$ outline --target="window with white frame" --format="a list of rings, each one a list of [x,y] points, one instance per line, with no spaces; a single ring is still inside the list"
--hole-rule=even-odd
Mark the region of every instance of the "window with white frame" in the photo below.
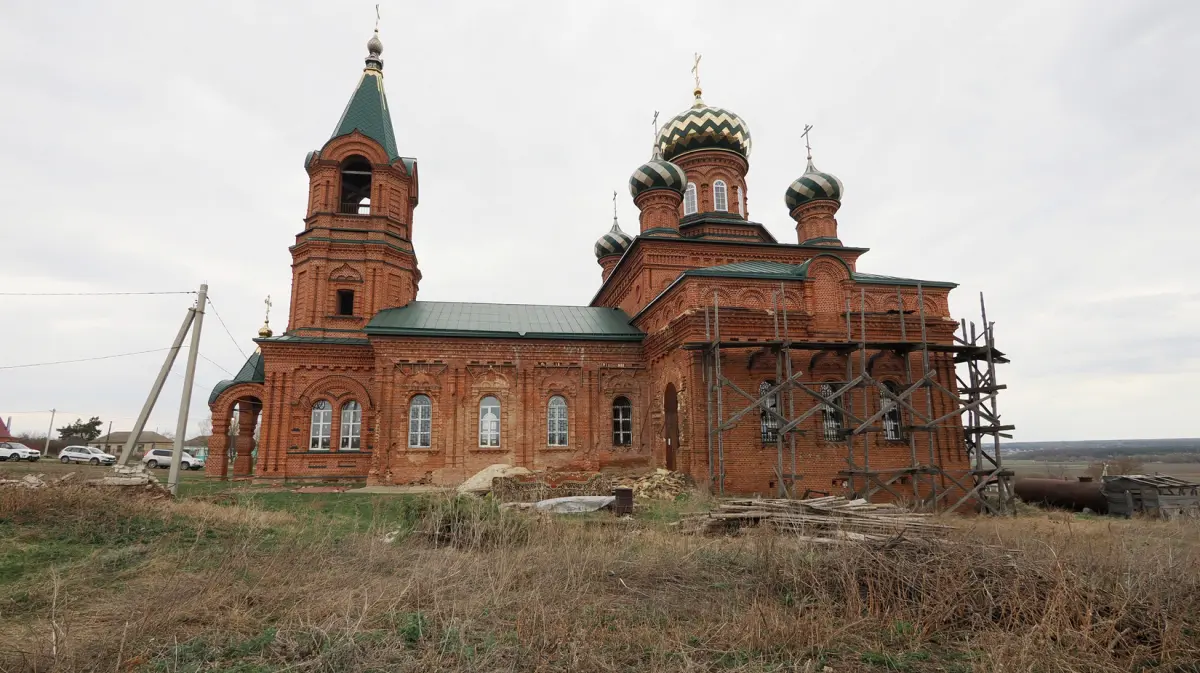
[[[735,187],[739,213],[744,219],[745,216],[745,207],[744,196],[741,189],[740,185]]]
[[[360,449],[362,411],[358,401],[349,401],[342,406],[339,446],[340,450],[355,451]]]
[[[764,407],[760,411],[760,429],[761,441],[764,445],[776,443],[779,435],[779,419],[770,412],[778,413],[778,394],[772,396],[764,403]],[[775,385],[774,381],[766,380],[761,382],[758,391],[760,397],[766,395]]]
[[[564,397],[556,395],[550,398],[548,405],[547,422],[547,442],[549,446],[568,446],[568,431],[569,419],[567,403]]]
[[[330,449],[330,440],[332,420],[332,406],[327,400],[318,400],[312,407],[310,431],[310,450],[326,451]]]
[[[901,411],[898,403],[893,399],[881,396],[881,408],[884,412],[883,418],[884,432],[885,439],[895,441],[904,439],[901,424]],[[898,385],[888,380],[884,385],[888,392],[895,396],[899,394]]]
[[[822,402],[823,437],[825,441],[835,442],[843,440],[843,416],[841,410],[837,408],[843,405],[843,400],[840,396],[832,400],[836,407]],[[835,389],[832,384],[826,383],[820,387],[820,395],[828,400],[833,396]]]
[[[714,209],[717,211],[728,211],[728,200],[727,187],[725,182],[721,180],[714,181],[713,187]]]
[[[431,399],[422,393],[413,397],[410,403],[409,414],[409,432],[408,447],[413,448],[431,448],[431,434],[432,406]]]
[[[480,401],[479,416],[479,447],[500,447],[500,413],[501,409],[499,400],[493,396],[487,396]]]
[[[684,197],[684,214],[687,215],[694,214],[698,211],[697,200],[697,189],[695,183],[689,183],[686,189]]]
[[[632,446],[632,406],[630,401],[627,397],[619,396],[613,402],[612,414],[613,418],[613,445],[618,446]]]

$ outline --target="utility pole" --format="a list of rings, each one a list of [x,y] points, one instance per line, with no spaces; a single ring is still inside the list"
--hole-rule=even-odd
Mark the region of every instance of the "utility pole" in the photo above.
[[[49,449],[51,437],[51,434],[53,430],[54,421],[56,410],[52,409],[51,411],[52,413],[43,452],[43,457],[49,457]]]
[[[123,448],[117,464],[123,466],[127,464],[137,439],[141,434],[160,393],[184,339],[197,313],[194,308],[189,308],[188,312],[149,394],[130,434]]]
[[[186,431],[196,364],[199,350],[202,325],[208,288],[207,284],[201,284],[196,307],[192,313],[194,317],[184,383],[182,392],[174,442],[171,465],[168,477],[168,488],[173,495],[177,494],[179,472]]]
[[[108,453],[108,446],[112,439],[112,424],[113,422],[110,418],[110,422],[108,428],[108,432],[106,436],[106,440],[104,446],[103,452]]]

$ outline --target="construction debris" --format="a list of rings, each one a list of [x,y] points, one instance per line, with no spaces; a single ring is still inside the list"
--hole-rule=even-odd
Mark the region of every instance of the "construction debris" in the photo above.
[[[619,478],[614,482],[614,486],[633,488],[634,498],[641,498],[659,500],[673,500],[679,495],[691,489],[694,485],[693,480],[686,474],[659,468],[652,472],[634,477]]]
[[[46,479],[46,474],[26,475],[21,479],[0,479],[0,487],[21,487],[35,489],[60,487],[74,483],[94,487],[119,487],[142,491],[152,495],[170,497],[170,493],[159,481],[156,477],[139,464],[134,466],[114,466],[112,475],[79,481],[76,473],[68,473],[53,479]]]
[[[529,470],[523,467],[517,467],[507,464],[492,464],[475,474],[460,485],[457,490],[459,494],[470,494],[483,495],[493,490],[493,480],[498,477],[506,477],[530,474]]]
[[[583,496],[612,496],[613,482],[609,475],[586,472],[543,472],[537,473],[518,474],[495,478],[492,484],[492,496],[502,502],[537,502],[553,498]]]
[[[771,499],[726,499],[715,510],[685,518],[675,525],[688,533],[721,534],[737,532],[744,525],[768,525],[777,530],[795,533],[797,539],[814,543],[887,542],[919,539],[933,542],[945,537],[952,527],[930,522],[931,515],[911,512],[891,504],[873,504],[863,499],[847,500],[837,495],[803,500]]]

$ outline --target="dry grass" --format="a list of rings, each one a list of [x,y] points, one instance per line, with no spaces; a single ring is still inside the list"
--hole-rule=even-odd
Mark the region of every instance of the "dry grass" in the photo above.
[[[647,671],[723,670],[834,671],[1200,671],[1200,561],[1197,557],[1197,524],[1082,519],[1066,516],[958,520],[960,547],[902,545],[887,551],[856,546],[812,547],[766,532],[716,539],[676,535],[657,522],[621,523],[608,518],[526,519],[481,503],[415,498],[358,533],[338,518],[196,502],[133,502],[95,490],[0,491],[0,614],[0,669],[39,671],[426,671],[430,670]],[[63,553],[11,577],[12,557],[57,547]],[[409,533],[391,545],[382,541],[383,533],[398,529]]]

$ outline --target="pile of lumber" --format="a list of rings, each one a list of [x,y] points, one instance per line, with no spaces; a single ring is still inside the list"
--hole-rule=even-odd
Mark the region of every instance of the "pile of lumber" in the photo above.
[[[681,530],[693,533],[716,534],[735,532],[743,526],[764,525],[794,534],[796,539],[818,543],[871,542],[890,542],[904,539],[933,541],[943,538],[952,527],[931,522],[932,515],[915,513],[891,504],[872,504],[863,499],[849,500],[836,496],[801,500],[775,499],[725,499],[713,510],[686,518],[677,524]]]
[[[634,476],[615,479],[614,486],[632,488],[635,498],[640,498],[660,500],[674,500],[678,495],[691,489],[695,485],[688,475],[659,468],[651,472]]]

